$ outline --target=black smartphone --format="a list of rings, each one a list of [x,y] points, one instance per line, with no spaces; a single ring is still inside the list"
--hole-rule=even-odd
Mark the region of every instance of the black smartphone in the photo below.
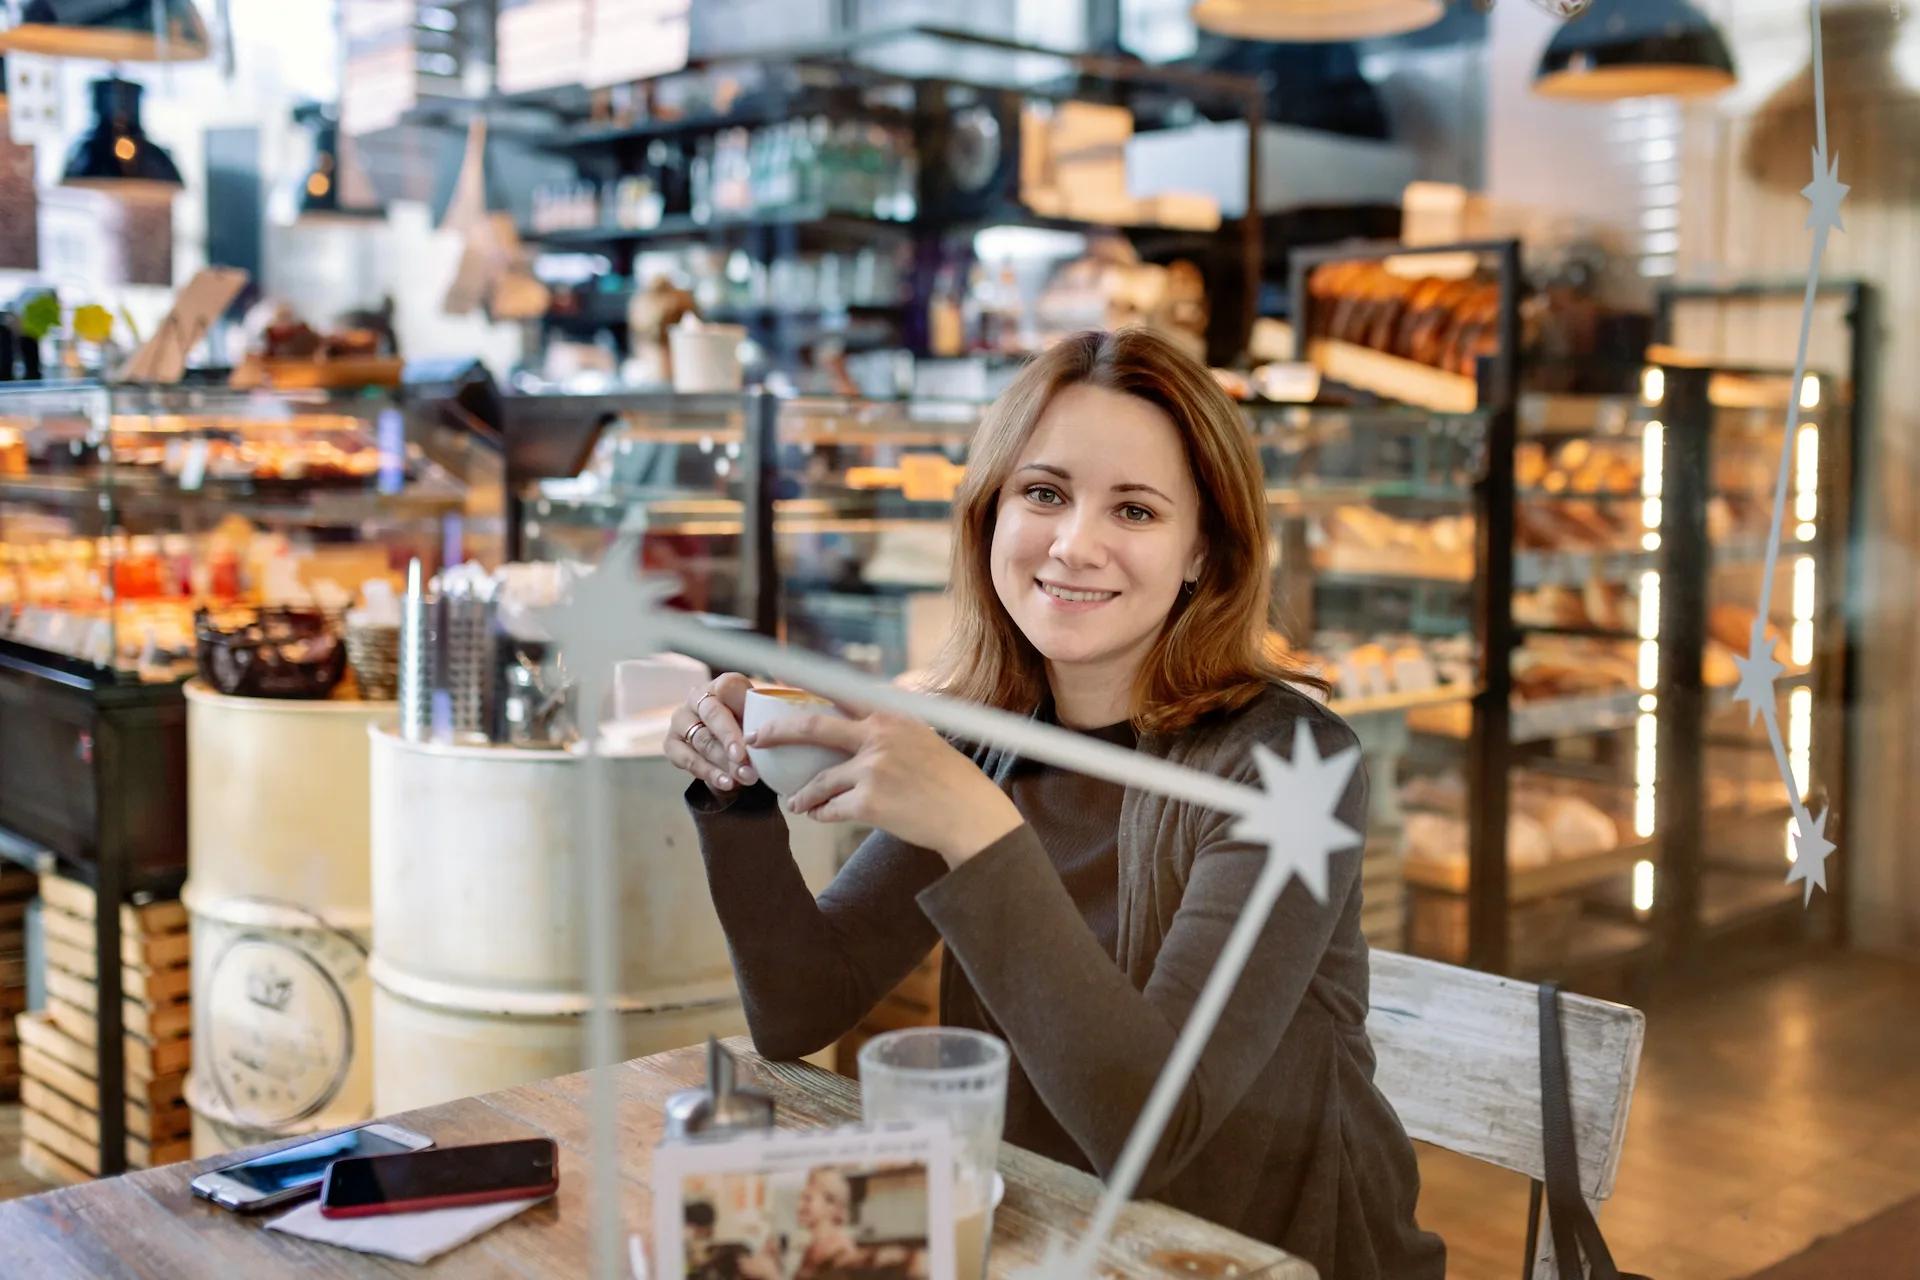
[[[330,1164],[344,1157],[371,1156],[411,1152],[433,1146],[430,1138],[395,1125],[376,1123],[296,1144],[198,1176],[190,1185],[194,1194],[239,1212],[257,1212],[303,1197],[318,1189]]]
[[[430,1150],[414,1153],[338,1160],[328,1170],[321,1193],[320,1212],[328,1218],[345,1218],[424,1210],[552,1195],[558,1188],[557,1146],[551,1139],[529,1139]]]

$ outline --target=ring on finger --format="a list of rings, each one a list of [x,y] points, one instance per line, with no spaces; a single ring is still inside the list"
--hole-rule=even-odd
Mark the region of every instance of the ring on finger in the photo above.
[[[690,746],[694,746],[694,735],[698,732],[707,728],[703,721],[696,720],[682,734],[683,740]]]
[[[693,708],[698,714],[701,707],[706,700],[715,697],[714,691],[708,690],[699,697],[693,705]]]

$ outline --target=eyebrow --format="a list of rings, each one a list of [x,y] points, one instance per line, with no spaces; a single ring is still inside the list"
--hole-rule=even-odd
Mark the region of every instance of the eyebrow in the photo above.
[[[1118,493],[1144,492],[1152,494],[1171,505],[1175,505],[1173,498],[1154,487],[1141,483],[1125,483],[1112,486],[1111,492]],[[1023,471],[1040,471],[1054,476],[1062,480],[1070,481],[1072,477],[1065,469],[1046,463],[1037,462],[1027,464],[1018,470]]]

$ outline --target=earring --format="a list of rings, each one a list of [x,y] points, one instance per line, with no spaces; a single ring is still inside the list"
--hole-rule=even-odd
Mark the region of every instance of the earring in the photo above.
[[[1183,581],[1181,590],[1183,594],[1190,595],[1194,592],[1197,587],[1197,579],[1187,579]]]

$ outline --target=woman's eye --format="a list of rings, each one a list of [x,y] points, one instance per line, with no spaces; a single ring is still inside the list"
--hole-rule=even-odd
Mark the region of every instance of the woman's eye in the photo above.
[[[1058,491],[1049,486],[1043,485],[1030,486],[1024,493],[1031,500],[1044,505],[1054,505],[1064,501]]]
[[[1151,509],[1129,503],[1121,508],[1121,514],[1126,521],[1134,523],[1144,523],[1154,518],[1154,513]]]

